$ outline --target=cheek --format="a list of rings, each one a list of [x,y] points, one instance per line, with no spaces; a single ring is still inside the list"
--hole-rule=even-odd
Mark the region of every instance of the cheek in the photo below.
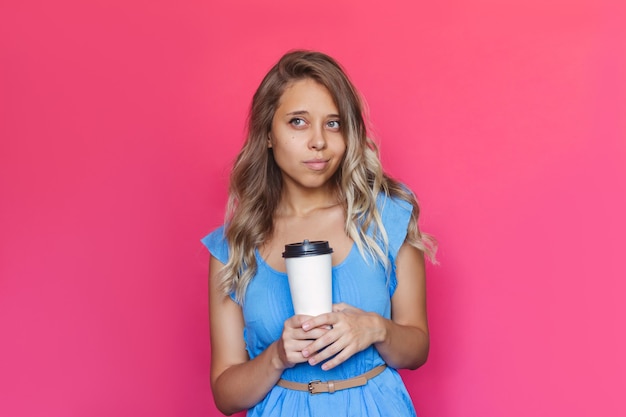
[[[298,147],[294,145],[296,141],[291,137],[283,137],[279,138],[274,138],[273,143],[273,148],[274,156],[282,161],[288,161],[293,159],[297,159],[299,152]]]
[[[346,152],[346,148],[347,147],[343,146],[339,148],[336,153],[337,153],[338,157],[339,155],[341,159],[342,158],[345,156]]]
[[[337,140],[335,148],[337,154],[345,155],[347,149],[347,145],[345,139],[342,137],[340,137],[338,141]]]
[[[274,128],[271,132],[272,137],[272,141],[274,145],[286,145],[288,146],[293,144],[297,140],[301,139],[302,134],[292,129],[284,128]]]

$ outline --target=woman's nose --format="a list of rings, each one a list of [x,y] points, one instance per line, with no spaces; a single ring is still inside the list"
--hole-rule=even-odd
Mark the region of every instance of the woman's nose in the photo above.
[[[323,129],[315,129],[309,142],[309,146],[311,149],[320,150],[325,148],[326,146],[326,140],[324,134]]]

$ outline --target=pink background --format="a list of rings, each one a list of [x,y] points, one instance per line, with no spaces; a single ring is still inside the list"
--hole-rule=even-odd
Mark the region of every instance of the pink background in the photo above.
[[[367,99],[387,170],[415,189],[423,205],[422,227],[440,239],[439,265],[427,268],[432,346],[429,362],[416,372],[402,372],[420,416],[626,416],[626,327],[624,246],[626,202],[626,9],[621,1],[569,0],[316,1],[312,2],[77,0],[2,2],[0,14],[0,416],[218,416],[210,395],[207,302],[207,253],[198,240],[222,220],[229,166],[242,140],[247,106],[262,76],[283,52],[295,47],[319,49],[339,58]]]

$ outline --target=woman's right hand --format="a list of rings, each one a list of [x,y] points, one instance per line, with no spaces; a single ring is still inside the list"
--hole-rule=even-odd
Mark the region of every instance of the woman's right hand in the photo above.
[[[307,362],[308,358],[304,357],[302,353],[303,349],[311,344],[312,341],[317,339],[325,334],[330,329],[323,327],[314,328],[306,331],[302,328],[302,324],[313,317],[305,315],[295,315],[285,321],[281,337],[277,341],[277,348],[278,356],[283,368],[290,368],[299,363]]]

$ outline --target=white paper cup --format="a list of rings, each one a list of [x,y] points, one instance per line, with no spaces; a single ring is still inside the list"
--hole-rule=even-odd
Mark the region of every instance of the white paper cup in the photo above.
[[[302,242],[285,245],[285,250],[282,254],[285,260],[291,296],[295,314],[315,316],[332,311],[332,262],[331,255],[333,251],[329,246],[327,241],[311,241],[305,240]]]

